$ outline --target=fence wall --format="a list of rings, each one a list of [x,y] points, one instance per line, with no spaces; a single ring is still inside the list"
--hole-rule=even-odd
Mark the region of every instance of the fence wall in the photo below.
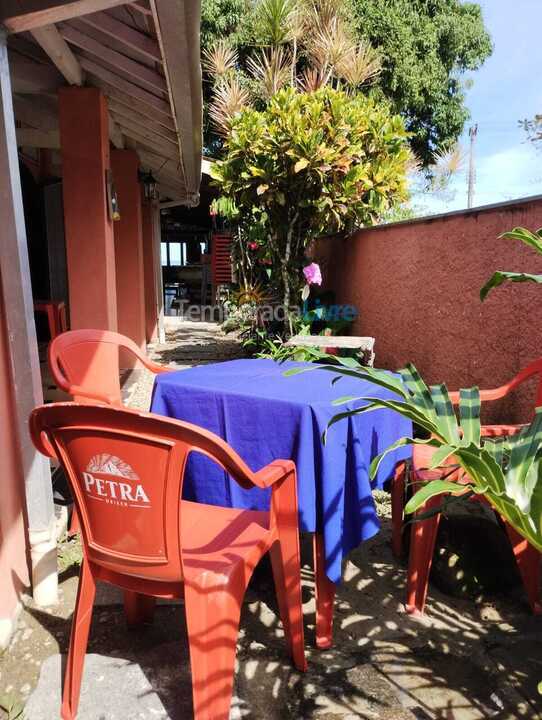
[[[355,304],[360,314],[351,333],[358,335],[370,335],[376,337],[376,365],[394,370],[412,360],[428,382],[446,382],[450,389],[476,384],[482,387],[492,387],[505,382],[531,361],[542,356],[542,287],[532,284],[509,285],[493,290],[484,303],[479,302],[479,289],[496,269],[542,273],[542,258],[521,243],[497,238],[499,234],[516,226],[536,229],[542,226],[542,197],[363,230],[350,238],[328,238],[318,241],[314,257],[322,266],[324,287],[335,290],[337,303]],[[533,390],[531,383],[528,389],[517,391],[512,399],[494,403],[483,418],[493,421],[505,419],[510,422],[528,419]]]

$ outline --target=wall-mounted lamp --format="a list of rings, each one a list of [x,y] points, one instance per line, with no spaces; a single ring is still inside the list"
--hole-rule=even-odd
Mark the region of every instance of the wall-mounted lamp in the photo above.
[[[159,194],[157,186],[157,182],[153,175],[151,171],[142,174],[140,179],[143,185],[144,191],[144,196],[146,200],[151,201],[159,199]]]

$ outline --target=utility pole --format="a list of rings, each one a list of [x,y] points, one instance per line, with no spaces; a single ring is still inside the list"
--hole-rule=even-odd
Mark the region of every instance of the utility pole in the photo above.
[[[474,202],[475,172],[475,161],[474,150],[478,129],[478,125],[476,124],[470,127],[469,131],[470,143],[469,161],[468,182],[468,208],[472,207]]]

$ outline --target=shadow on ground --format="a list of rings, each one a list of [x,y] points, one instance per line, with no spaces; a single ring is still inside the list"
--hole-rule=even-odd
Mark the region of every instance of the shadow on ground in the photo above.
[[[401,613],[405,570],[393,561],[389,548],[389,521],[385,518],[383,532],[351,555],[337,601],[334,648],[329,651],[314,650],[314,631],[312,573],[305,562],[303,575],[309,670],[304,676],[293,670],[285,645],[268,570],[264,564],[251,585],[243,611],[232,718],[276,720],[287,718],[334,720],[351,718],[474,720],[478,718],[542,718],[535,687],[542,674],[542,627],[540,619],[531,617],[521,599],[497,598],[491,605],[477,606],[468,601],[447,598],[434,590],[430,595],[426,619],[418,620]],[[191,682],[183,608],[177,605],[159,605],[153,625],[127,632],[122,611],[117,598],[103,595],[94,613],[88,650],[91,654],[83,687],[80,720],[159,717],[179,720],[191,717]],[[69,568],[62,580],[63,603],[51,613],[28,607],[10,653],[0,663],[3,680],[15,688],[24,679],[28,686],[36,684],[40,664],[48,657],[39,687],[27,707],[27,720],[51,720],[60,696],[60,664],[57,652],[66,653],[77,579]]]

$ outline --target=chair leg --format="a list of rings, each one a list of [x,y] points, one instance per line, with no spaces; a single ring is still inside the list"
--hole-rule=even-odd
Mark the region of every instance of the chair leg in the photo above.
[[[151,624],[153,620],[156,601],[154,597],[132,591],[124,590],[124,610],[127,623],[129,627],[136,627],[144,623]]]
[[[197,586],[185,581],[184,594],[192,679],[193,707],[194,720],[229,720],[234,677],[236,649],[239,628],[240,612],[246,585],[243,577],[229,579],[227,586],[222,585],[215,588],[208,585]]]
[[[407,594],[406,609],[409,614],[424,613],[430,573],[440,517],[440,513],[428,519],[412,523],[411,540],[407,581]],[[425,512],[440,504],[441,500],[441,496],[430,499],[420,511]]]
[[[398,559],[402,556],[403,546],[402,538],[403,534],[403,516],[406,476],[406,463],[402,462],[396,467],[392,483],[391,491],[392,519],[392,551],[394,556]]]
[[[332,635],[334,602],[336,590],[335,583],[331,582],[326,574],[325,567],[325,554],[324,539],[321,534],[315,533],[313,539],[313,543],[316,601],[316,646],[321,649],[326,649],[332,646],[333,639]]]
[[[294,527],[295,536],[289,533],[291,537],[281,537],[271,548],[269,552],[271,561],[278,604],[285,635],[287,639],[295,667],[301,671],[306,671],[307,667],[304,646],[304,635],[300,569],[300,555],[298,534]]]
[[[81,568],[76,603],[73,618],[69,649],[65,673],[61,714],[62,720],[73,720],[76,716],[78,707],[84,661],[92,615],[92,611],[95,594],[96,585],[87,561],[83,560]]]
[[[541,591],[541,553],[535,548],[512,527],[509,523],[505,522],[506,530],[512,546],[516,561],[528,598],[533,614],[542,614]]]
[[[69,527],[67,533],[68,537],[71,537],[75,535],[80,532],[80,524],[75,504],[73,506],[71,519]]]

